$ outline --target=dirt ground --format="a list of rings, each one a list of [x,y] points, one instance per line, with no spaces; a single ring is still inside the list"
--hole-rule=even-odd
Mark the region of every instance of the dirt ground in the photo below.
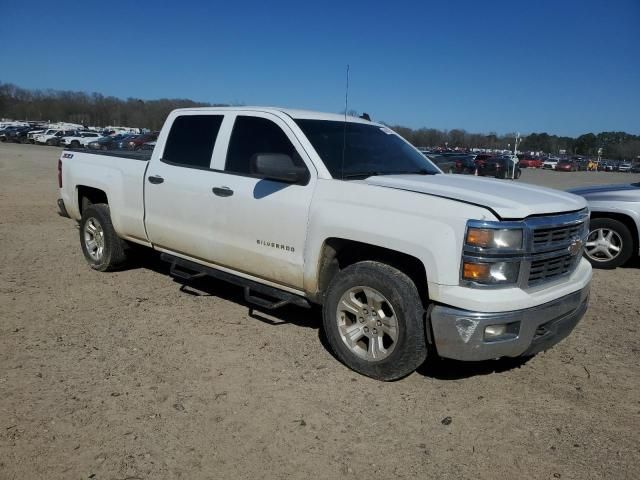
[[[595,271],[590,309],[571,336],[559,345],[527,362],[497,361],[468,364],[434,359],[408,378],[385,384],[357,375],[335,361],[322,341],[319,312],[290,308],[271,316],[251,312],[239,289],[209,280],[184,291],[168,276],[166,266],[149,254],[130,270],[108,274],[91,271],[82,256],[74,223],[55,214],[57,148],[0,144],[0,479],[179,479],[291,478],[596,479],[637,479],[640,466],[640,262],[613,271]],[[607,173],[567,173],[525,170],[522,181],[564,188],[580,184],[640,181],[640,175]]]

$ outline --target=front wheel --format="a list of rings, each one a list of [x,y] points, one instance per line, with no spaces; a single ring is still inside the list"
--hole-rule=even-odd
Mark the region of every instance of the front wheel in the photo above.
[[[107,204],[89,204],[82,212],[79,231],[81,247],[86,260],[93,269],[100,271],[109,271],[114,270],[122,266],[126,260],[125,245],[124,241],[119,238],[113,227],[110,217],[110,211]]]
[[[336,274],[327,291],[323,311],[323,326],[328,342],[337,358],[352,370],[378,380],[389,381],[405,377],[417,369],[427,358],[427,347],[425,333],[424,310],[416,286],[406,274],[388,265],[373,261],[363,261],[347,267]]]
[[[625,224],[617,220],[609,218],[596,218],[591,220],[590,225],[590,230],[584,250],[584,255],[594,268],[612,269],[622,265],[627,262],[633,253],[633,239],[631,233]]]

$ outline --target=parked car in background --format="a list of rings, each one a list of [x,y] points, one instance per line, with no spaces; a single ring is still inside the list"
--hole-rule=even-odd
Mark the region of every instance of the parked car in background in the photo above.
[[[475,160],[474,156],[470,155],[470,156],[457,157],[455,160],[453,168],[454,168],[453,173],[460,174],[470,174],[472,175],[477,174],[478,170]]]
[[[8,126],[0,131],[0,141],[7,142],[22,143],[31,127],[27,126]]]
[[[569,192],[583,197],[588,201],[590,212],[590,227],[585,246],[584,255],[595,268],[613,268],[623,265],[633,256],[640,254],[640,183],[629,184],[593,186],[570,189]]]
[[[630,170],[631,173],[640,173],[640,163],[633,165]]]
[[[472,162],[475,155],[454,154],[444,153],[446,154],[428,153],[429,154],[423,153],[426,157],[439,167],[444,173],[460,173],[456,171],[456,164],[462,159],[471,159]]]
[[[575,161],[571,160],[560,160],[557,164],[555,170],[560,171],[575,172],[579,170],[579,167]]]
[[[59,142],[60,146],[72,148],[77,148],[86,147],[90,142],[95,141],[101,137],[99,133],[90,131],[82,131],[78,132],[75,132],[71,135],[62,137]]]
[[[542,168],[544,169],[548,169],[555,170],[559,161],[559,159],[551,157],[549,158],[543,162]]]
[[[48,130],[45,128],[37,128],[31,130],[27,132],[26,139],[26,143],[35,144],[35,137],[46,132]]]
[[[73,130],[66,130],[50,129],[42,134],[35,136],[34,139],[35,143],[38,144],[53,146],[58,146],[60,139],[64,136],[71,136],[76,132]]]
[[[543,160],[539,158],[531,157],[524,157],[520,160],[519,164],[521,168],[541,168],[543,164]]]
[[[114,150],[118,149],[118,142],[122,140],[126,135],[119,134],[112,136],[106,136],[102,137],[97,140],[88,143],[88,148],[94,150],[104,150],[102,151],[110,150]]]
[[[522,175],[518,163],[514,163],[511,156],[501,156],[499,157],[493,157],[485,161],[479,170],[478,174],[482,176],[491,176],[497,178],[512,178],[518,179]],[[513,170],[515,165],[515,172]],[[513,172],[513,178],[512,176],[512,170]]]
[[[151,141],[155,141],[158,137],[158,132],[148,133],[135,136],[128,141],[126,147],[130,150],[139,150],[146,143]]]
[[[622,162],[624,163],[620,163],[618,167],[618,171],[623,172],[630,172],[632,167],[632,164],[629,162]]]
[[[131,149],[128,144],[133,140],[140,136],[139,134],[123,134],[121,138],[117,141],[115,145],[112,149],[122,150],[126,150]]]
[[[141,146],[140,150],[145,151],[153,151],[156,145],[156,141],[155,140],[150,142],[145,143]]]

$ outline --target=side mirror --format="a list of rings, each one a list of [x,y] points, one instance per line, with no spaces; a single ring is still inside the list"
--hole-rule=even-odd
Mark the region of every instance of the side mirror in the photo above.
[[[252,161],[252,173],[262,176],[266,179],[289,183],[304,183],[308,177],[308,173],[305,167],[296,166],[289,155],[276,153],[260,153],[253,156]]]

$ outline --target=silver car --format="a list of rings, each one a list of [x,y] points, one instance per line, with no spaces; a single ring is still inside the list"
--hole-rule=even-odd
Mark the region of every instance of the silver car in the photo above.
[[[584,251],[585,256],[595,268],[615,268],[627,262],[632,256],[640,254],[640,183],[629,184],[594,186],[575,188],[567,191],[582,196],[588,201],[591,212],[590,229]]]

